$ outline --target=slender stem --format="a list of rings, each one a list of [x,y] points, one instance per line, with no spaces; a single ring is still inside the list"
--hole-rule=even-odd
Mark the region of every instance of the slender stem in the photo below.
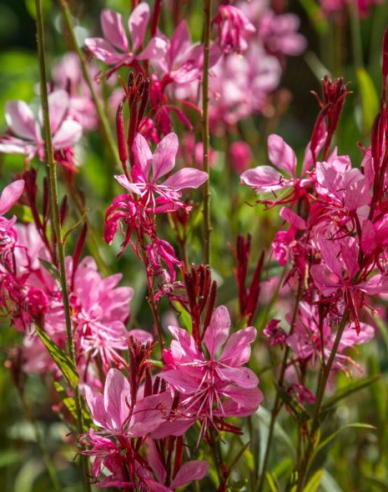
[[[303,492],[304,486],[311,463],[311,461],[316,444],[317,432],[319,429],[321,421],[321,408],[327,384],[338,347],[348,320],[348,315],[346,312],[343,316],[337,332],[336,336],[328,361],[323,367],[320,376],[317,391],[315,408],[311,426],[311,430],[309,433],[309,440],[304,457],[299,468],[298,483],[296,492]]]
[[[271,418],[267,443],[263,465],[258,481],[255,488],[256,492],[262,492],[265,480],[266,471],[268,466],[274,432],[275,425],[277,417],[281,409],[283,403],[279,391],[277,391],[273,408],[271,414]],[[283,384],[286,370],[288,366],[287,362],[290,351],[289,346],[286,346],[282,362],[278,384],[281,388]],[[295,323],[299,304],[302,293],[302,280],[300,280],[298,290],[296,301],[291,322],[291,334]]]
[[[66,276],[64,245],[62,239],[62,235],[59,212],[58,189],[56,170],[56,165],[54,158],[50,122],[47,87],[46,67],[44,47],[44,37],[43,16],[41,0],[35,0],[36,11],[37,15],[37,38],[39,62],[40,74],[40,80],[41,102],[43,114],[44,128],[45,159],[47,163],[52,214],[53,225],[57,242],[61,287],[64,309],[68,349],[72,362],[76,368],[76,361],[75,348],[72,333],[72,329],[68,291]],[[83,424],[81,400],[78,386],[74,390],[76,406],[77,420],[77,430],[79,434],[83,434]],[[90,492],[91,488],[88,479],[88,464],[87,457],[82,454],[81,459],[83,468],[84,490]]]
[[[202,128],[203,150],[203,168],[205,172],[209,174],[209,151],[210,145],[209,122],[209,72],[211,20],[212,0],[204,0],[204,58],[203,67],[202,90]],[[205,235],[205,263],[210,264],[211,235],[212,229],[211,225],[210,204],[211,193],[210,190],[210,174],[208,179],[204,185],[204,213]]]
[[[94,87],[92,79],[90,75],[88,66],[84,55],[78,44],[74,31],[72,18],[67,0],[60,0],[61,11],[63,12],[66,24],[70,37],[71,43],[79,58],[83,75],[91,94],[92,99],[98,114],[101,124],[101,129],[105,140],[108,146],[114,166],[121,170],[121,163],[115,141],[109,123]]]

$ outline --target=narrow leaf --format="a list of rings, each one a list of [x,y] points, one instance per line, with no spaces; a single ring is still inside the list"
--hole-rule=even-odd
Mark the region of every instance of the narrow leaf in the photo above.
[[[339,402],[351,394],[356,392],[371,385],[380,379],[382,377],[379,375],[373,375],[373,376],[360,380],[354,382],[348,385],[344,388],[339,389],[334,395],[327,399],[326,403],[322,407],[321,414],[324,414],[333,407]]]
[[[316,471],[316,472],[312,477],[306,486],[303,492],[316,492],[321,483],[323,473],[323,469],[320,469]]]
[[[357,75],[358,85],[360,90],[361,100],[363,115],[363,130],[368,133],[372,127],[374,120],[376,114],[377,114],[379,106],[379,102],[375,87],[372,80],[370,76],[365,69],[361,68],[357,70]]]
[[[266,474],[265,474],[267,482],[271,491],[272,492],[278,492],[278,488],[277,488],[275,480],[272,476],[270,472],[266,472]]]
[[[375,430],[377,428],[369,424],[359,423],[351,423],[353,424],[348,424],[342,427],[336,431],[328,437],[318,445],[315,451],[315,455],[316,454],[320,451],[328,444],[334,439],[344,430],[348,428],[363,428]]]
[[[78,384],[79,379],[76,368],[70,358],[66,355],[64,351],[54,343],[42,329],[35,325],[37,333],[49,352],[52,358],[57,365],[63,375],[72,387],[75,388]]]

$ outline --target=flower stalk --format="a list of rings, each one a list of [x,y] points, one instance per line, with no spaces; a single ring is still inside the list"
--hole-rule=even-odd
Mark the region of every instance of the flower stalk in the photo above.
[[[37,37],[40,77],[41,103],[42,107],[44,127],[45,157],[47,165],[52,213],[52,218],[58,255],[61,287],[65,318],[67,341],[70,358],[76,368],[76,362],[75,347],[72,332],[72,325],[70,311],[70,307],[66,274],[64,244],[62,238],[62,234],[58,201],[58,187],[56,169],[56,165],[54,158],[50,124],[47,87],[46,66],[44,47],[44,30],[42,6],[41,0],[35,0],[37,16]],[[74,390],[75,396],[77,419],[76,423],[77,431],[80,435],[83,431],[82,406],[78,385]],[[91,488],[88,478],[88,463],[86,457],[82,456],[81,460],[82,462],[84,486],[85,492],[90,492]]]
[[[203,41],[204,59],[203,66],[202,89],[202,128],[203,150],[203,170],[209,175],[209,153],[210,143],[209,120],[209,76],[210,54],[211,15],[212,7],[212,0],[204,0],[204,30]],[[210,205],[211,201],[210,180],[210,175],[204,186],[204,213],[205,235],[205,263],[210,265],[211,237],[212,230],[211,223]]]

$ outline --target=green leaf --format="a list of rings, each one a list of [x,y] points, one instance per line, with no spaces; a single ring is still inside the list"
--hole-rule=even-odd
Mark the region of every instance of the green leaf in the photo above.
[[[250,470],[253,470],[253,465],[254,463],[253,456],[250,450],[248,449],[251,443],[249,440],[240,450],[233,460],[229,466],[229,472],[231,472],[234,467],[242,456],[244,455],[246,461]]]
[[[327,470],[323,470],[323,473],[321,482],[321,486],[325,492],[343,492],[343,491],[339,485],[329,472]]]
[[[76,403],[74,398],[69,396],[66,391],[60,383],[54,380],[54,386],[61,400],[64,404],[75,420],[77,420],[77,416]],[[93,426],[93,421],[89,412],[84,409],[82,410],[83,420],[85,429],[88,429]]]
[[[58,289],[61,290],[61,278],[60,273],[57,268],[53,264],[48,261],[41,258],[39,258],[39,260],[44,268],[50,273],[56,282]]]
[[[72,361],[65,353],[62,349],[55,344],[41,328],[36,325],[35,324],[35,328],[40,338],[46,347],[55,363],[56,363],[62,374],[73,388],[77,387],[79,379],[76,368]]]
[[[377,428],[369,424],[359,423],[351,423],[353,424],[348,424],[342,427],[336,431],[319,444],[316,449],[314,454],[316,454],[320,451],[343,431],[348,428],[362,428],[371,429],[375,430]]]
[[[321,483],[323,473],[323,469],[320,469],[316,471],[316,472],[311,478],[307,485],[305,487],[303,492],[316,492]]]
[[[266,472],[266,474],[265,474],[267,482],[271,491],[272,492],[278,492],[278,488],[276,484],[276,482],[274,478],[271,474],[270,472]]]
[[[363,114],[363,128],[364,132],[369,132],[372,126],[379,107],[379,100],[372,80],[368,73],[362,68],[357,69],[357,77],[361,98],[361,102]]]
[[[339,402],[351,394],[354,393],[371,385],[380,379],[382,377],[379,375],[373,375],[373,376],[360,380],[354,382],[348,385],[344,388],[339,389],[334,395],[327,399],[326,403],[322,407],[321,416],[324,416],[326,412],[335,406]]]

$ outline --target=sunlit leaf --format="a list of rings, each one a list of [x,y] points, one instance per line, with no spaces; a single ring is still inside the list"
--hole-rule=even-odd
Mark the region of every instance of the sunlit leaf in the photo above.
[[[49,352],[52,358],[57,365],[63,375],[71,386],[75,388],[78,384],[79,379],[76,368],[71,360],[60,347],[57,346],[39,326],[35,325],[37,333]]]

